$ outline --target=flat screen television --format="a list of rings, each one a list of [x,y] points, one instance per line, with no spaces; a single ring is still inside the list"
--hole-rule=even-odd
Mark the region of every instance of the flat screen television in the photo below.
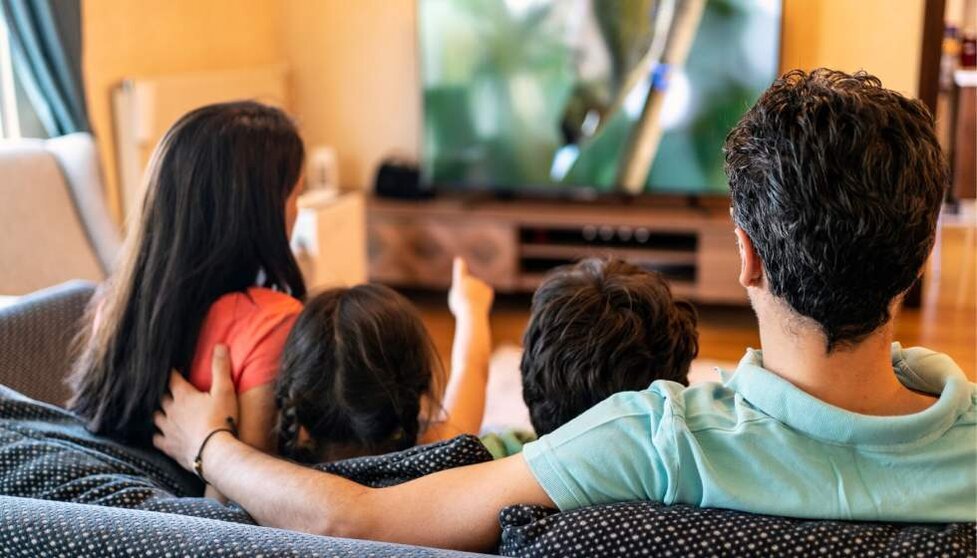
[[[727,132],[778,75],[782,1],[778,0],[454,0],[418,0],[419,59],[423,94],[422,182],[438,189],[480,189],[554,194],[609,193],[701,195],[724,195],[727,191],[721,147]]]

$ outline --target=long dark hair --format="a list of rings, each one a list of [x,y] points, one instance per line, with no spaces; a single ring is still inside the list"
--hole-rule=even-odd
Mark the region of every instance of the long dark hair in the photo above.
[[[279,416],[276,430],[279,453],[284,457],[303,462],[324,461],[327,454],[344,457],[382,453],[411,447],[416,443],[422,424],[423,400],[430,395],[432,407],[437,407],[444,374],[432,342],[416,310],[406,299],[387,287],[368,284],[351,288],[326,291],[308,302],[292,329],[285,346],[281,370],[277,381],[276,394]],[[300,439],[300,428],[305,428],[308,440]]]
[[[304,158],[303,144],[292,121],[281,110],[253,102],[234,102],[204,106],[185,115],[168,131],[156,149],[146,177],[147,186],[140,219],[130,230],[117,272],[107,282],[90,308],[89,330],[83,332],[81,354],[70,379],[73,395],[68,407],[86,420],[88,429],[132,444],[150,444],[153,431],[152,416],[166,390],[170,370],[176,369],[186,376],[192,361],[201,324],[211,304],[224,294],[241,291],[258,284],[304,298],[305,286],[289,246],[285,216],[287,200],[299,180]]]

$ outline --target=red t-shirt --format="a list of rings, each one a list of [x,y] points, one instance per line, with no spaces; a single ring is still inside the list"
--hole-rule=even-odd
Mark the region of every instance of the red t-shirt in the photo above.
[[[228,345],[232,368],[232,378],[237,394],[268,384],[276,380],[286,339],[303,305],[299,301],[285,294],[265,288],[251,287],[244,293],[231,293],[221,297],[211,305],[202,325],[188,379],[199,390],[205,391],[210,390],[212,353],[217,344]]]

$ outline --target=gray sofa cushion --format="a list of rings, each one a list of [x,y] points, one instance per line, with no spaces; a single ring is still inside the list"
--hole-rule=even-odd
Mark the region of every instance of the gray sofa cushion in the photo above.
[[[37,400],[62,406],[70,395],[64,380],[71,358],[71,344],[77,333],[85,308],[95,291],[95,284],[85,281],[72,281],[22,297],[13,305],[0,308],[0,383]]]
[[[540,507],[516,506],[504,509],[500,517],[503,528],[500,554],[515,557],[626,557],[638,556],[727,557],[780,556],[816,557],[837,556],[909,557],[954,557],[974,556],[976,524],[924,525],[815,521],[756,515],[719,509],[709,509],[680,505],[667,506],[650,502],[632,502],[592,507],[561,513]]]

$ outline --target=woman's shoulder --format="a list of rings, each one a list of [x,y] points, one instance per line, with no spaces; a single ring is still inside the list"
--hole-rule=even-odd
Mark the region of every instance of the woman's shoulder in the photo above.
[[[286,318],[296,315],[301,312],[303,306],[300,301],[284,293],[261,287],[252,287],[244,291],[225,294],[212,305],[210,313],[220,313],[237,320],[263,318]]]
[[[244,291],[225,294],[210,307],[205,323],[205,329],[228,341],[236,339],[243,344],[252,346],[270,333],[283,327],[289,330],[304,306],[300,301],[286,294],[262,287],[252,287]]]
[[[252,387],[272,381],[277,373],[279,360],[288,334],[303,306],[301,302],[286,294],[261,287],[253,287],[244,291],[225,294],[212,304],[202,326],[191,371],[191,383],[199,389],[210,389],[210,363],[213,347],[219,343],[227,345],[230,350],[235,387],[239,393]]]
[[[258,308],[265,310],[276,310],[284,312],[293,313],[301,312],[303,306],[301,302],[295,298],[287,294],[267,288],[259,287],[250,287],[245,294]]]

